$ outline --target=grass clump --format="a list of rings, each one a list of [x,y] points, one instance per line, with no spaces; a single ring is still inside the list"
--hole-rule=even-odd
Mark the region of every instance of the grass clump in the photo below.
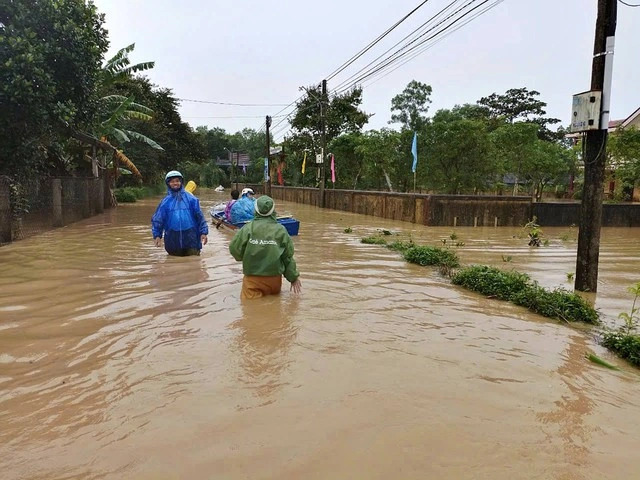
[[[406,241],[399,241],[400,240],[392,242],[391,244],[387,244],[387,248],[391,249],[391,250],[403,253],[410,249],[411,248],[415,247],[416,245],[412,240]]]
[[[361,243],[365,244],[380,245],[387,245],[387,241],[384,239],[378,236],[368,236],[370,237],[365,237],[361,239]]]
[[[436,247],[426,246],[414,246],[406,249],[403,253],[404,258],[409,262],[424,266],[434,265],[435,266],[441,266],[449,268],[455,268],[459,266],[459,260],[457,255],[452,251]]]
[[[640,336],[637,332],[638,326],[640,322],[640,307],[636,307],[640,293],[640,282],[638,282],[627,289],[629,292],[634,295],[634,299],[630,311],[619,314],[619,318],[624,321],[624,325],[616,330],[608,330],[603,333],[602,344],[623,358],[629,361],[636,366],[640,366]]]
[[[548,290],[534,283],[524,290],[515,295],[512,301],[516,304],[527,308],[546,317],[559,319],[569,322],[582,322],[596,325],[600,323],[598,313],[579,295],[560,288],[553,290]]]
[[[507,272],[489,266],[475,265],[460,270],[453,276],[452,283],[456,284],[485,295],[514,303],[547,317],[564,320],[568,322],[577,321],[593,324],[599,324],[598,313],[580,296],[562,289],[548,290],[540,286],[536,282],[532,281],[528,275],[514,271]]]
[[[636,366],[640,366],[640,335],[625,332],[623,328],[622,330],[608,331],[603,334],[602,341],[602,345],[616,353],[620,357],[627,360]]]

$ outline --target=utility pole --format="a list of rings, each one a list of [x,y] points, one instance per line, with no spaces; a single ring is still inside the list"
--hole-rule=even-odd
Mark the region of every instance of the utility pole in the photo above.
[[[269,129],[271,125],[271,121],[272,121],[271,117],[267,115],[266,118],[266,148],[267,170],[267,177],[264,184],[265,186],[265,194],[271,197],[271,170],[270,165],[271,167],[270,160],[270,134]]]
[[[594,55],[592,63],[591,91],[602,91],[602,97],[600,115],[600,129],[587,131],[585,139],[586,143],[584,159],[584,182],[581,209],[576,268],[575,290],[597,292],[597,285],[600,239],[602,220],[602,206],[606,156],[606,146],[608,130],[613,55],[617,16],[617,0],[598,0],[598,7],[594,45]]]
[[[324,209],[325,203],[325,167],[326,137],[326,124],[325,111],[326,109],[324,104],[327,94],[327,80],[322,80],[322,92],[320,104],[320,108],[322,135],[322,143],[321,150],[322,158],[319,197],[319,206]]]

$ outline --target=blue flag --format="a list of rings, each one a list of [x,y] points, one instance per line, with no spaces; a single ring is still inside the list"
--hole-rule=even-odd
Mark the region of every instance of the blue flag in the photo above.
[[[417,134],[415,131],[412,143],[411,152],[413,156],[412,173],[416,172],[418,156],[417,149]]]
[[[268,158],[265,157],[264,160],[264,179],[265,181],[269,181],[269,177],[268,162]]]

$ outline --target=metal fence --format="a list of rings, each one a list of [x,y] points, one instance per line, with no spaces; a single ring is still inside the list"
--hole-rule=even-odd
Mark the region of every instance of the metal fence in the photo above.
[[[0,176],[0,245],[32,236],[54,228],[59,227],[102,212],[104,208],[104,190],[102,178],[73,177],[24,179],[17,181],[5,176]]]

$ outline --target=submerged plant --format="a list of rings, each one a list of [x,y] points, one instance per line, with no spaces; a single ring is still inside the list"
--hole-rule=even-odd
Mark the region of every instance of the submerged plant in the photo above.
[[[352,231],[353,231],[351,227],[348,227],[344,229],[344,233],[352,233]]]
[[[382,245],[386,245],[388,242],[384,239],[380,237],[376,236],[368,236],[370,237],[365,237],[361,239],[361,243],[365,244]]]
[[[508,255],[507,256],[503,255],[502,256],[502,261],[506,263],[512,261],[512,256]]]
[[[598,313],[580,296],[562,289],[548,290],[540,286],[527,275],[516,271],[505,271],[492,267],[481,265],[474,265],[458,271],[452,278],[452,283],[481,293],[490,297],[494,297],[514,303],[547,317],[560,319],[566,321],[579,321],[594,324],[599,324]]]
[[[456,254],[452,251],[436,247],[426,246],[415,246],[408,249],[404,252],[404,258],[408,261],[423,266],[433,265],[444,266],[451,268],[459,267],[459,260]]]

